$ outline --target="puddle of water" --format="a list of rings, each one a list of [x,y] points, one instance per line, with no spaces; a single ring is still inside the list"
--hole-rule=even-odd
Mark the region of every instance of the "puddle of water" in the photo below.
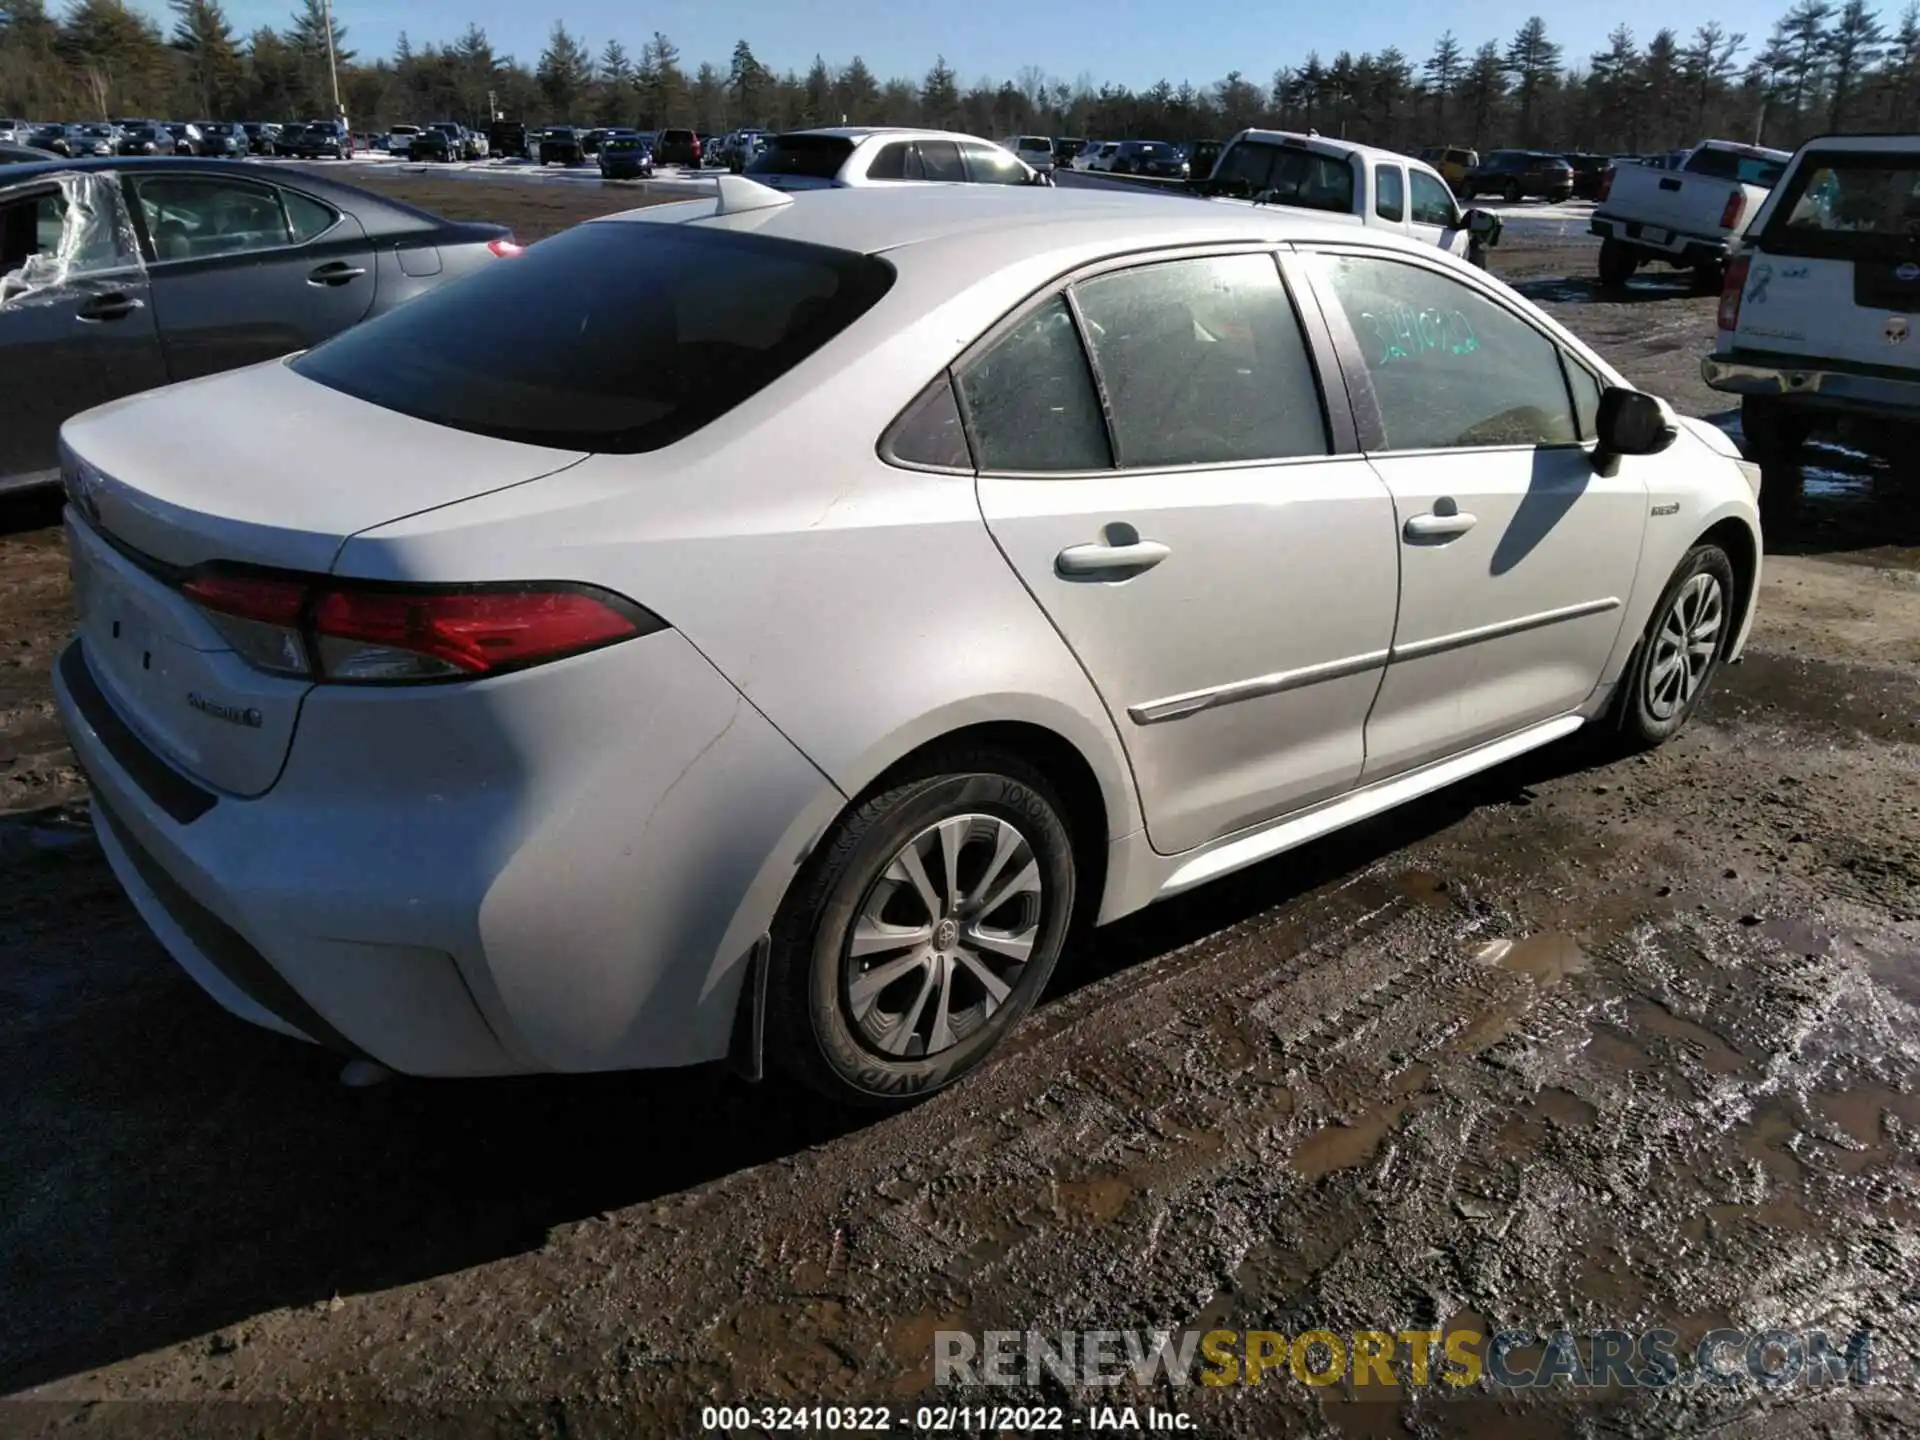
[[[1530,936],[1511,944],[1495,961],[1504,968],[1528,975],[1543,985],[1557,984],[1572,975],[1585,972],[1588,962],[1585,952],[1570,935],[1548,932]]]
[[[1382,1141],[1411,1105],[1410,1098],[1363,1115],[1351,1124],[1326,1126],[1308,1136],[1295,1149],[1291,1161],[1304,1179],[1313,1180],[1334,1172],[1359,1166],[1373,1157]]]
[[[1598,1111],[1593,1105],[1568,1091],[1557,1087],[1547,1087],[1535,1096],[1527,1108],[1536,1111],[1552,1123],[1568,1129],[1586,1129],[1597,1121]]]
[[[1835,1147],[1827,1157],[1835,1168],[1847,1174],[1858,1174],[1888,1162],[1889,1137],[1886,1132],[1885,1116],[1890,1113],[1910,1127],[1920,1127],[1920,1092],[1905,1092],[1876,1084],[1845,1091],[1821,1092],[1810,1099],[1813,1111],[1864,1148],[1856,1150]]]
[[[1721,1037],[1703,1025],[1675,1014],[1661,1006],[1647,1001],[1636,1001],[1629,1008],[1631,1028],[1666,1037],[1693,1053],[1711,1073],[1730,1076],[1746,1068],[1747,1061]]]
[[[1055,1210],[1102,1225],[1119,1216],[1133,1197],[1136,1188],[1130,1181],[1117,1177],[1097,1177],[1082,1180],[1054,1182]]]

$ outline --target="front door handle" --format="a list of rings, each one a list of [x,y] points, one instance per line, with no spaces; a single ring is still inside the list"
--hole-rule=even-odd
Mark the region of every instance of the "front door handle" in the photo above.
[[[1470,513],[1456,511],[1448,513],[1439,511],[1409,517],[1404,526],[1405,539],[1414,542],[1450,539],[1466,533],[1477,524],[1477,517]]]
[[[121,319],[143,306],[143,302],[135,297],[116,292],[99,296],[83,302],[75,312],[78,319],[84,322],[96,323]]]
[[[1171,554],[1170,547],[1158,541],[1137,540],[1123,544],[1084,544],[1066,548],[1056,556],[1056,569],[1063,576],[1085,577],[1121,571],[1137,573],[1157,565]]]
[[[343,261],[337,261],[320,265],[309,273],[308,283],[317,286],[340,286],[366,274],[365,268],[351,265]]]

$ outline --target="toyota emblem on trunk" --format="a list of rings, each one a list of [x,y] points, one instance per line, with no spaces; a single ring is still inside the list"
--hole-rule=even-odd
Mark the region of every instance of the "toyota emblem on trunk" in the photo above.
[[[1892,316],[1886,321],[1883,333],[1888,344],[1903,344],[1909,335],[1909,322],[1906,316]]]
[[[1920,280],[1920,263],[1910,262],[1902,262],[1895,271],[1896,278],[1903,283],[1910,283],[1916,280]]]

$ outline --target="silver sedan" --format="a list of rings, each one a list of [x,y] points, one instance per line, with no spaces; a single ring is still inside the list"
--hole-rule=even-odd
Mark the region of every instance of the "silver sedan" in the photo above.
[[[867,1105],[923,1096],[976,1067],[1035,1004],[1068,937],[1589,727],[1630,748],[1670,737],[1747,634],[1759,578],[1758,477],[1717,430],[1675,416],[1503,284],[1432,248],[1299,216],[1145,196],[954,185],[787,194],[729,175],[718,196],[588,223],[304,353],[93,410],[64,428],[80,629],[55,678],[108,859],[160,940],[217,1001],[245,1019],[416,1075],[581,1071],[731,1060]]]

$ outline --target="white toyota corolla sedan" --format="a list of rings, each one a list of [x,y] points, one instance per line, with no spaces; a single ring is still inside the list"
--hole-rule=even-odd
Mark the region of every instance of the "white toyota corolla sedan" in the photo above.
[[[81,629],[56,666],[58,696],[113,869],[167,950],[221,1004],[244,1019],[418,1076],[761,1062],[850,1102],[889,1103],[928,1092],[977,1066],[1034,1003],[1075,923],[1105,922],[1592,725],[1634,747],[1670,736],[1746,638],[1759,576],[1758,477],[1716,429],[1677,418],[1502,283],[1430,247],[1269,211],[1129,194],[962,186],[785,195],[727,176],[719,196],[589,222],[300,355],[110,404],[66,424],[67,521]]]

